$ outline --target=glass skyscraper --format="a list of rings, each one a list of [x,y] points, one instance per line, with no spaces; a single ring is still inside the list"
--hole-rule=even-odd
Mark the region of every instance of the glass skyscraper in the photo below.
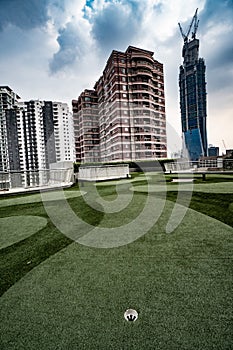
[[[180,66],[179,80],[180,96],[180,104],[183,140],[189,155],[190,160],[194,161],[198,160],[201,156],[208,156],[206,121],[207,114],[206,111],[206,98],[205,63],[203,58],[199,58],[199,40],[194,37],[190,40],[186,37],[184,41],[182,54],[183,58],[183,65]]]

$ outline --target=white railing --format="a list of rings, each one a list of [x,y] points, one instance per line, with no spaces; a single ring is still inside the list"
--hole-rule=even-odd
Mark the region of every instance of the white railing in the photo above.
[[[167,172],[202,172],[206,171],[211,172],[224,172],[228,171],[229,172],[233,172],[233,159],[230,159],[218,158],[216,159],[202,159],[198,161],[193,161],[181,160],[181,159],[170,162],[164,164],[165,170]]]
[[[0,191],[8,191],[12,189],[26,189],[42,187],[49,187],[60,186],[68,184],[74,182],[73,168],[63,168],[59,169],[34,170],[22,171],[18,171],[0,172]]]

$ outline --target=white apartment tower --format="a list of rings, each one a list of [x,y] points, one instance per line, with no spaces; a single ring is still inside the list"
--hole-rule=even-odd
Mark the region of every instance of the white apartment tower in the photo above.
[[[38,170],[44,170],[45,175],[51,163],[62,161],[74,161],[74,143],[73,120],[72,116],[66,103],[58,102],[34,100],[19,102],[19,97],[8,86],[0,86],[0,172],[24,172],[24,175],[18,175],[13,177],[19,186],[24,183],[29,186],[41,183],[40,177],[42,173],[38,174]]]
[[[26,158],[25,167],[28,170],[40,169],[40,170],[49,168],[49,164],[60,161],[73,161],[74,157],[74,150],[73,123],[72,116],[66,103],[58,102],[34,100],[20,103],[19,118],[23,127],[24,141],[24,154]]]
[[[18,138],[17,112],[19,96],[11,89],[7,86],[0,86],[0,171],[20,170],[19,151],[21,147],[20,138]]]
[[[74,161],[74,134],[73,119],[72,114],[69,110],[67,103],[57,102],[53,102],[53,109],[54,131],[55,140],[56,160],[59,161]]]

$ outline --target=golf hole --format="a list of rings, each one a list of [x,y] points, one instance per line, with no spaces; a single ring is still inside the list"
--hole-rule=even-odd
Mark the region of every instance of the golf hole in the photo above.
[[[136,310],[132,309],[127,309],[124,314],[124,317],[126,321],[135,322],[137,320],[138,316],[138,314]]]

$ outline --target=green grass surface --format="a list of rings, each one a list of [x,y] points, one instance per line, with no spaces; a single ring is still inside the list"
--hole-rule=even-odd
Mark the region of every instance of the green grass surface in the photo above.
[[[212,177],[209,184],[201,183],[197,186],[203,186],[203,191],[193,192],[190,204],[185,216],[180,225],[170,234],[165,233],[166,226],[177,199],[176,187],[172,184],[166,195],[166,202],[162,214],[150,230],[141,237],[130,244],[110,249],[97,249],[74,243],[60,232],[51,221],[47,214],[48,208],[61,212],[65,206],[63,199],[47,201],[45,207],[42,202],[23,201],[24,196],[15,197],[11,205],[3,205],[13,198],[0,200],[0,217],[4,220],[10,217],[15,224],[14,237],[19,241],[0,250],[1,296],[0,302],[1,316],[0,331],[1,335],[0,348],[6,350],[17,349],[47,349],[107,349],[191,349],[231,349],[233,342],[232,328],[233,324],[232,296],[233,292],[233,217],[232,212],[233,194],[225,188],[232,188],[231,178],[220,181],[218,177]],[[145,205],[147,197],[145,178],[141,175],[132,184],[137,191],[126,208],[114,214],[101,212],[89,206],[82,197],[73,195],[67,200],[74,213],[94,227],[122,227],[123,234],[128,235],[127,224],[139,216]],[[24,226],[22,215],[26,218],[31,215],[47,220],[47,225],[28,237],[19,236]],[[95,208],[102,210],[101,198],[110,204],[117,199],[115,183],[108,182],[107,186],[97,184],[100,199]],[[125,322],[123,315],[126,308],[135,308],[139,313],[139,318],[135,323]],[[118,186],[119,197],[127,196],[127,183]],[[158,205],[162,200],[162,192],[150,193]],[[179,198],[180,204],[185,204],[188,194],[186,190]],[[157,175],[151,174],[152,179],[161,189]],[[21,228],[17,227],[17,220],[21,221]],[[76,192],[75,186],[70,192]],[[89,189],[84,185],[83,191]]]
[[[44,228],[47,224],[47,220],[44,218],[36,216],[14,216],[12,217],[8,217],[0,218],[0,225],[1,229],[0,240],[0,249],[4,248],[25,239],[40,230]]]
[[[173,183],[166,183],[166,191],[193,191],[197,192],[214,193],[214,194],[219,193],[233,193],[233,182],[220,182],[216,183],[201,183],[195,184],[189,183],[179,183],[181,184]],[[134,191],[143,192],[147,193],[148,189],[146,185],[138,185],[133,188]],[[150,188],[151,193],[152,192],[159,192],[163,190],[159,184],[152,184]]]
[[[13,196],[12,198],[0,198],[0,208],[2,207],[9,206],[25,204],[29,204],[33,203],[42,202],[42,197],[40,193],[36,194],[26,195],[17,196]],[[60,191],[51,191],[47,193],[47,200],[50,201],[56,200],[60,200]],[[64,192],[66,198],[69,199],[67,198],[79,197],[82,193],[82,191],[74,191],[68,190]],[[44,196],[43,199],[44,201]]]

